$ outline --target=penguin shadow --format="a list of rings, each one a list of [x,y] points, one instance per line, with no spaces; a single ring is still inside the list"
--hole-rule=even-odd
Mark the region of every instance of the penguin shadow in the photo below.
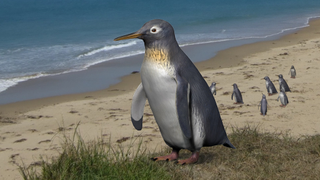
[[[213,158],[218,156],[218,153],[216,152],[212,152],[214,151],[212,148],[208,147],[203,147],[200,152],[198,161],[194,164],[182,164],[181,166],[199,165],[206,164],[214,162],[215,158]],[[162,166],[163,165],[167,163],[177,164],[178,162],[178,160],[182,160],[187,159],[190,157],[191,153],[190,151],[185,149],[181,149],[179,153],[179,158],[175,160],[169,161],[170,160],[162,161],[157,161],[158,164],[159,162]],[[153,158],[157,156],[162,154],[158,153],[153,153],[151,158],[150,159],[151,161],[155,161],[157,160]],[[171,152],[171,148],[166,148],[163,152],[166,154],[170,154]],[[224,148],[226,148],[225,146]]]
[[[199,156],[199,158],[197,164],[204,164],[211,163],[216,159],[213,157],[217,157],[218,155],[217,153],[211,152],[204,152],[202,150]]]
[[[213,158],[218,156],[219,155],[215,152],[210,152],[209,147],[205,148],[202,148],[200,152],[198,161],[194,164],[197,165],[198,163],[198,165],[211,163],[213,162],[215,158]],[[178,163],[178,160],[181,160],[189,158],[191,154],[191,152],[187,150],[183,149],[182,149],[179,154],[179,158],[176,160],[172,161],[174,164]],[[183,166],[188,166],[185,164],[183,164]]]

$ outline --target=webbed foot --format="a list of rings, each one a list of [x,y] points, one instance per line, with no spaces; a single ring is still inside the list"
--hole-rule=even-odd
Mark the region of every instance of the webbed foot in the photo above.
[[[179,150],[177,150],[173,149],[171,154],[165,156],[161,156],[152,158],[151,159],[155,161],[164,161],[162,160],[170,161],[178,159],[179,155]]]
[[[192,164],[197,162],[199,158],[199,152],[197,151],[198,152],[193,152],[190,158],[182,160],[178,160],[177,164],[185,165],[186,164]]]

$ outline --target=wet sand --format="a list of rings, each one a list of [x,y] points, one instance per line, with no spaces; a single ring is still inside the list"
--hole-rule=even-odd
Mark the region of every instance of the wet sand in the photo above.
[[[276,40],[260,42],[235,47],[220,51],[216,56],[206,61],[195,63],[209,85],[214,81],[217,85],[217,93],[215,97],[224,124],[228,133],[232,132],[232,127],[257,126],[263,131],[288,133],[295,137],[303,135],[310,135],[319,134],[320,130],[320,110],[319,94],[320,83],[316,80],[320,78],[319,70],[320,66],[320,19],[310,21],[310,26]],[[19,102],[0,106],[0,158],[1,162],[0,169],[0,179],[21,179],[15,163],[31,165],[39,161],[39,155],[54,156],[61,148],[62,137],[64,133],[73,133],[77,124],[80,124],[77,129],[86,141],[92,140],[100,137],[110,139],[112,143],[125,145],[131,142],[132,137],[143,137],[143,143],[151,152],[155,149],[160,150],[166,146],[161,137],[160,133],[148,104],[146,104],[143,127],[142,131],[136,131],[133,127],[130,120],[130,110],[131,102],[134,91],[140,82],[140,75],[138,73],[123,77],[121,82],[106,89],[99,91],[46,98]],[[275,101],[279,95],[267,96],[268,104],[268,112],[267,116],[261,116],[258,106],[263,93],[267,94],[263,76],[269,76],[279,91],[277,74],[282,74],[293,92],[288,92],[289,104],[285,107],[280,107],[280,102]],[[237,83],[245,103],[237,106],[231,99],[232,83]],[[289,71],[292,64],[297,69],[297,75],[295,79],[290,78]]]

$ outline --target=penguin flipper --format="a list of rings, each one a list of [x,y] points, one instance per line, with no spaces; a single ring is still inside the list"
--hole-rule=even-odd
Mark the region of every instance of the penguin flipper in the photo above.
[[[177,76],[176,81],[177,81],[176,100],[176,106],[179,122],[181,129],[184,135],[189,139],[193,138],[192,137],[189,113],[189,107],[190,89],[190,85],[188,82],[178,75]]]
[[[233,90],[231,97],[231,100],[233,100],[234,92]]]
[[[270,87],[271,85],[272,93],[278,93],[273,83],[271,81]]]
[[[140,83],[135,92],[133,96],[133,98],[131,108],[131,119],[132,123],[135,128],[135,129],[140,130],[142,129],[142,125],[143,115],[145,104],[147,98],[144,90],[143,87],[142,83]]]
[[[234,93],[236,98],[236,101],[240,103],[244,103],[243,102],[242,96],[240,90],[236,90]]]

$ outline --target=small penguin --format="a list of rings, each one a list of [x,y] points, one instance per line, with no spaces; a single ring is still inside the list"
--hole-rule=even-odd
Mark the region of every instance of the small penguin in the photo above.
[[[291,91],[285,80],[283,78],[282,74],[277,75],[279,78],[279,84],[280,88],[279,86],[280,91],[283,90],[285,92],[291,92]]]
[[[232,101],[234,96],[235,98],[235,103],[233,104],[243,104],[243,101],[241,93],[239,89],[238,88],[236,83],[234,83],[233,86],[234,90],[233,88],[233,92],[231,97]]]
[[[211,93],[215,95],[216,95],[216,85],[215,87],[216,83],[214,82],[213,81],[210,87]]]
[[[262,99],[259,106],[260,106],[260,109],[261,115],[265,116],[267,113],[267,104],[268,106],[267,102],[266,97],[263,93],[262,95]]]
[[[263,79],[265,80],[266,88],[269,96],[274,94],[278,93],[274,85],[268,76],[265,76]]]
[[[295,78],[296,74],[296,71],[293,65],[292,64],[289,74],[291,74],[291,78]]]
[[[284,107],[289,103],[288,98],[286,94],[283,90],[281,90],[279,95],[277,99],[278,102],[280,98],[281,105],[279,106]]]

